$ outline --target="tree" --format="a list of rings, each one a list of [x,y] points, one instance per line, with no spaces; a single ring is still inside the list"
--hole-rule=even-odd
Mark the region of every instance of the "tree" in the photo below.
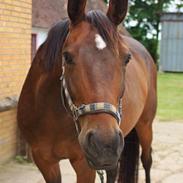
[[[160,30],[160,21],[161,13],[167,9],[170,4],[171,4],[172,0],[131,0],[130,3],[129,15],[127,16],[125,24],[127,28],[127,29],[133,37],[142,43],[148,50],[151,54],[156,63],[157,61],[159,56],[158,55],[159,36]]]
[[[178,4],[176,6],[178,12],[183,12],[183,2]]]

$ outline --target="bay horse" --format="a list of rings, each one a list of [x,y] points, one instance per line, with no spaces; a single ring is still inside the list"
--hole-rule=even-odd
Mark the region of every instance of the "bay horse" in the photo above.
[[[144,47],[134,39],[130,37],[119,33],[117,27],[124,19],[126,15],[128,7],[128,0],[110,0],[108,10],[106,15],[98,10],[85,13],[86,0],[68,0],[68,14],[69,18],[62,21],[52,28],[49,33],[47,39],[38,50],[32,64],[24,84],[19,100],[17,117],[20,130],[31,147],[34,161],[45,179],[46,183],[61,183],[61,174],[59,166],[59,161],[63,159],[69,159],[71,164],[75,171],[77,176],[77,183],[95,183],[95,170],[106,170],[107,174],[107,183],[113,183],[117,180],[118,182],[133,183],[138,181],[138,171],[139,145],[141,145],[142,151],[141,158],[146,177],[146,183],[150,183],[150,172],[152,161],[151,153],[152,133],[152,124],[156,110],[156,67],[151,57]]]

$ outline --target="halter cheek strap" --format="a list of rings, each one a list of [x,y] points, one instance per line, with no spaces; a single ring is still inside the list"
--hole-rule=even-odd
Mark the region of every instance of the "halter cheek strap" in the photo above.
[[[79,132],[79,127],[77,123],[78,118],[81,116],[89,114],[106,113],[111,115],[117,120],[118,124],[120,124],[122,115],[122,98],[120,98],[119,103],[118,109],[113,105],[109,103],[103,102],[87,104],[82,104],[81,106],[77,107],[73,102],[70,95],[66,85],[66,80],[65,82],[64,73],[65,69],[63,66],[63,73],[60,79],[61,81],[61,96],[62,102],[66,110],[67,110],[65,98],[67,101],[67,103],[72,114],[73,118],[75,122],[77,131]]]

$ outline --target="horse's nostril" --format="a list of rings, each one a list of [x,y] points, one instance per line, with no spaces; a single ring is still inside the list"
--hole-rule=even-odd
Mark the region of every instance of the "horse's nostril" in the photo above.
[[[87,135],[86,139],[88,144],[91,145],[93,144],[93,138],[95,133],[92,129],[92,131],[89,131],[87,134]]]
[[[119,131],[118,134],[120,139],[123,139],[123,136],[121,131]]]

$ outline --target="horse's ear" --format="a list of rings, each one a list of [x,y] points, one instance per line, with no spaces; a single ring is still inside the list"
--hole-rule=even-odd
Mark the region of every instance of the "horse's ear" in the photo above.
[[[72,24],[76,24],[83,20],[85,16],[85,12],[86,0],[68,0],[68,14],[70,19],[72,23]]]
[[[117,26],[123,21],[127,13],[128,7],[128,0],[110,0],[109,4],[109,8],[107,14],[108,18]]]

